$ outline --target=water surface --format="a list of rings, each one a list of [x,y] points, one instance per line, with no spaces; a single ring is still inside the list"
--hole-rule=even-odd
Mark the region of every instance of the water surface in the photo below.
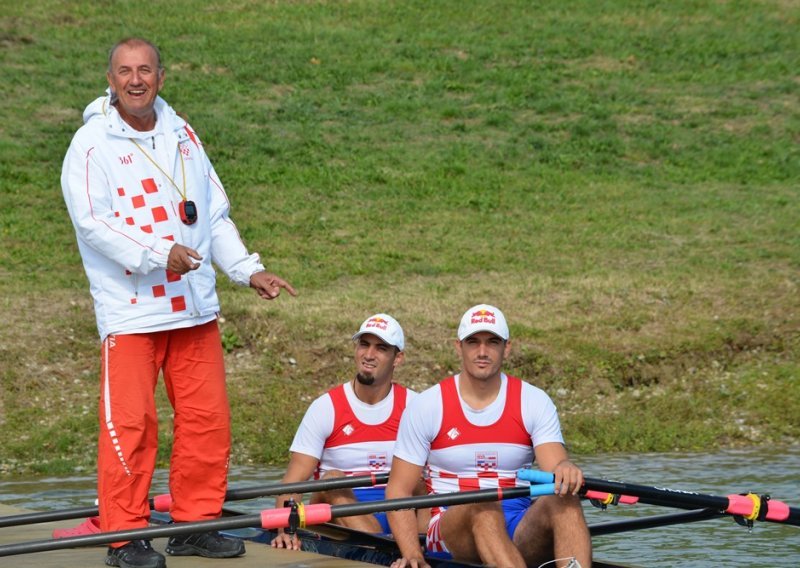
[[[794,507],[800,507],[800,446],[778,449],[729,450],[715,453],[619,454],[607,456],[587,456],[574,458],[584,469],[587,476],[722,496],[750,492],[767,494]],[[728,516],[696,523],[633,531],[621,534],[596,537],[594,542],[596,558],[657,568],[722,566],[800,567],[800,528],[765,522],[756,524],[751,532]],[[74,477],[0,478],[0,503],[40,510],[49,510],[93,505],[95,497],[94,479],[91,475]],[[618,506],[602,511],[585,502],[585,511],[589,524],[678,511],[674,509],[644,505]],[[230,479],[231,488],[266,484],[279,480],[284,470],[274,468],[232,467]],[[234,504],[238,508],[252,513],[274,506],[272,497]],[[155,476],[152,494],[167,493],[167,473],[159,470]]]

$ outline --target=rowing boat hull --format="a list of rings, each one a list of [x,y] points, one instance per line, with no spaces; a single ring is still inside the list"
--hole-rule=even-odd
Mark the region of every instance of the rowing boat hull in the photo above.
[[[302,550],[326,556],[338,556],[345,559],[366,562],[372,565],[388,566],[399,556],[394,540],[376,535],[371,535],[349,530],[343,530],[336,525],[326,524],[321,526],[308,529],[300,532],[302,543]],[[428,563],[434,568],[484,568],[481,566],[432,558],[428,558]],[[269,543],[276,534],[271,531],[260,530],[261,535],[252,535],[252,539],[256,542]],[[636,568],[629,565],[623,565],[599,561],[593,561],[593,568]]]
[[[256,528],[238,529],[230,533],[247,540],[247,554],[231,564],[231,568],[309,568],[368,568],[377,565],[388,566],[398,555],[393,539],[345,529],[335,525],[327,524],[302,532],[303,551],[292,551],[272,548],[269,544],[274,536],[273,532]],[[80,548],[48,551],[9,557],[1,562],[20,568],[84,568],[88,566],[102,566],[106,551],[106,547],[86,547]],[[0,528],[0,545],[50,539],[54,529],[68,526],[63,521]],[[208,560],[195,557],[168,557],[168,568],[207,568]],[[433,568],[477,568],[472,565],[448,561],[429,559]],[[26,511],[0,504],[0,516],[18,514]],[[164,553],[167,538],[157,538],[152,541],[154,549]],[[628,568],[632,567],[595,561],[595,568]],[[154,513],[154,522],[162,522],[169,520],[165,515]]]

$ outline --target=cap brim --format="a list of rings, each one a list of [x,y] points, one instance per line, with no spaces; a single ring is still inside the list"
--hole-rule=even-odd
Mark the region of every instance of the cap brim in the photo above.
[[[366,335],[372,335],[379,338],[379,339],[386,344],[396,348],[402,351],[402,348],[389,341],[382,335],[373,331],[361,331],[357,333],[352,336],[352,341],[358,340],[361,336]]]

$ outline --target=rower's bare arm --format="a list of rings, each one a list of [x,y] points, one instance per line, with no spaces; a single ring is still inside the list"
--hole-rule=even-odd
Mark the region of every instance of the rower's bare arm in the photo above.
[[[554,479],[557,495],[576,495],[583,485],[584,481],[582,470],[569,460],[569,455],[562,443],[555,442],[541,444],[535,447],[535,459],[542,471],[548,471],[554,473]]]
[[[280,483],[292,483],[305,481],[309,479],[317,466],[318,461],[315,457],[296,452],[292,452],[287,470]],[[284,548],[294,550],[300,550],[300,541],[296,534],[292,535],[287,535],[281,527],[277,531],[277,536],[271,541],[271,545],[276,548]],[[284,502],[293,499],[299,504],[302,500],[302,494],[281,494],[276,499],[276,508],[284,507]]]
[[[402,555],[401,559],[392,564],[392,568],[426,568],[430,566],[425,562],[417,530],[417,518],[413,509],[397,511],[391,511],[387,513],[389,522],[393,535]],[[422,467],[411,463],[395,456],[393,460],[388,484],[385,493],[387,499],[407,498],[412,496],[422,474]]]
[[[419,533],[426,533],[431,517],[431,507],[416,508],[417,529]],[[422,475],[418,480],[416,487],[413,493],[414,496],[423,496],[427,495],[427,488]]]

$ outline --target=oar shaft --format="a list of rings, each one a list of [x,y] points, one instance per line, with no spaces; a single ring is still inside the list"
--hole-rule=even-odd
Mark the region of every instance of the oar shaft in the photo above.
[[[60,510],[23,513],[0,517],[0,528],[14,526],[19,526],[47,522],[52,522],[79,518],[96,516],[100,513],[97,506],[92,507],[83,507]],[[149,504],[151,509],[159,511],[168,511],[170,499],[168,495],[161,495],[149,500]]]
[[[589,525],[589,530],[592,537],[601,536],[636,530],[661,527],[666,526],[696,522],[719,517],[726,515],[714,509],[698,509],[694,510],[668,514],[605,522]]]
[[[261,517],[258,513],[244,516],[224,517],[209,521],[170,524],[152,527],[69,537],[65,538],[23,542],[0,546],[0,557],[62,549],[105,544],[140,539],[148,539],[182,535],[211,530],[221,531],[249,527],[260,527]]]
[[[283,484],[279,483],[263,486],[249,487],[227,490],[225,501],[235,501],[275,495],[302,493],[361,487],[367,487],[384,484],[388,482],[389,473],[363,475]],[[59,511],[50,511],[25,513],[0,517],[0,527],[18,526],[46,522],[51,522],[99,515],[98,507],[90,507],[72,508]],[[166,494],[157,496],[150,500],[150,508],[159,511],[170,511],[170,496]]]
[[[728,506],[729,500],[725,497],[706,495],[664,488],[660,488],[598,479],[586,478],[585,483],[585,488],[612,493],[631,495],[639,497],[640,501],[646,503],[650,500],[656,500],[660,502],[653,504],[661,504],[666,500],[693,508],[711,508],[725,510]]]
[[[300,527],[324,523],[336,518],[362,515],[390,511],[441,506],[452,506],[471,503],[496,501],[518,497],[542,495],[550,495],[554,493],[554,484],[544,484],[527,487],[516,487],[491,489],[408,497],[404,498],[336,505],[322,504],[298,505]],[[290,508],[278,508],[261,511],[261,527],[267,529],[284,528],[290,525]]]
[[[231,489],[226,494],[226,501],[242,500],[274,495],[314,492],[348,488],[367,487],[388,483],[389,473],[383,473],[379,474],[363,475],[292,483],[270,485],[259,487]]]
[[[333,518],[370,514],[378,512],[418,508],[429,508],[439,506],[452,506],[464,504],[495,501],[519,497],[532,496],[531,487],[511,487],[513,488],[490,489],[453,493],[438,494],[416,497],[411,497],[381,501],[351,503],[331,506],[331,510]],[[553,494],[553,487],[544,487],[540,495]]]
[[[38,512],[24,513],[0,517],[0,528],[5,527],[33,524],[43,522],[67,520],[76,518],[96,516],[98,513],[98,507],[91,507],[75,508],[57,511]]]
[[[752,494],[740,495],[716,496],[678,490],[590,478],[585,478],[583,491],[592,490],[634,496],[644,503],[690,509],[710,508],[732,515],[741,516],[749,520],[763,520],[800,526],[800,508],[792,507],[783,502],[776,500],[771,501]],[[518,472],[519,477],[532,483],[552,483],[553,473],[525,469]]]
[[[749,496],[738,495],[716,496],[677,490],[587,478],[584,486],[589,489],[619,493],[636,496],[644,503],[659,505],[669,505],[691,509],[710,508],[732,515],[742,516],[752,520],[763,520],[800,526],[800,508],[790,506],[778,500],[769,501],[755,495]],[[759,515],[759,509],[766,509],[766,514]]]

